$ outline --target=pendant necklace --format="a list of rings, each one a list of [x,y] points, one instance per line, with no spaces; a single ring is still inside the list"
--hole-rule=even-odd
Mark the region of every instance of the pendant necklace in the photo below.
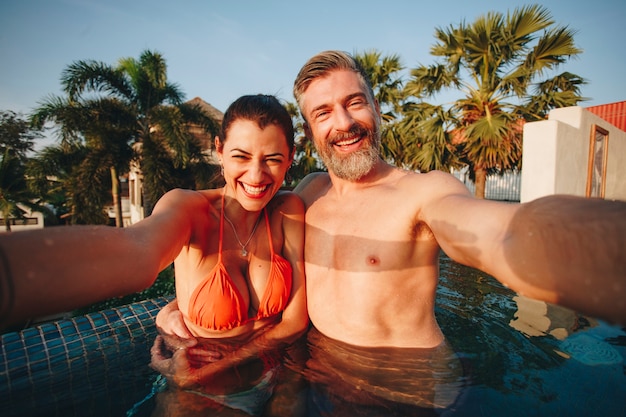
[[[224,210],[224,216],[231,226],[233,230],[236,239],[241,248],[241,257],[247,257],[249,253],[246,248],[253,236],[255,232],[260,221],[261,213],[257,218],[256,222],[250,235],[244,244],[242,243],[238,236],[234,225],[230,219],[229,219]]]

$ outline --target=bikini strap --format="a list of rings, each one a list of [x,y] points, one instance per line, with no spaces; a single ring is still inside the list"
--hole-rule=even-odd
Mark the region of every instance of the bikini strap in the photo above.
[[[225,194],[225,190],[224,190],[221,201],[222,207],[221,205],[220,220],[220,232],[218,246],[218,264],[221,263],[222,255],[223,234],[224,222],[224,210]]]
[[[269,217],[267,213],[267,207],[264,207],[263,211],[265,216],[266,226],[269,242],[270,252],[273,257],[274,253],[272,238]]]

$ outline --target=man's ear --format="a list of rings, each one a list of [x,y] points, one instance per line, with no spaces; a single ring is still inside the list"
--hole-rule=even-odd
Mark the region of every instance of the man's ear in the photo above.
[[[378,119],[379,124],[383,123],[382,122],[382,116],[379,103],[377,99],[374,99],[374,105],[375,109]]]

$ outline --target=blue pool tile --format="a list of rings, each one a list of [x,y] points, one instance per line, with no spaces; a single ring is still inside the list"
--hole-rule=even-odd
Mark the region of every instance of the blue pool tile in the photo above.
[[[81,340],[75,340],[77,339],[70,341],[68,341],[65,346],[67,352],[82,351],[83,344]]]
[[[26,358],[25,353],[23,349],[14,349],[12,350],[7,352],[6,356],[6,360],[9,362],[15,361],[16,360]]]
[[[58,336],[52,339],[47,339],[46,341],[46,345],[50,348],[61,346],[62,346],[64,342],[60,335],[56,335]]]
[[[34,363],[34,362],[38,362],[46,359],[47,355],[47,353],[42,344],[38,346],[35,346],[34,349],[30,347],[27,348],[27,353],[29,362]]]
[[[49,369],[49,365],[48,361],[44,358],[43,360],[33,361],[29,361],[29,366],[31,374],[37,375],[38,374],[42,374]]]
[[[43,329],[42,327],[43,336],[45,341],[50,341],[59,340],[61,336],[61,334],[56,326],[52,327],[52,326],[48,329]]]
[[[83,337],[83,343],[86,345],[97,345],[98,343],[98,338],[96,335],[92,334],[91,335]]]
[[[121,316],[119,312],[114,310],[110,310],[103,312],[103,314],[106,319],[109,323],[112,323],[118,320],[119,320],[120,316]]]
[[[64,337],[68,338],[72,336],[77,334],[77,330],[74,323],[70,322],[65,322],[60,324],[61,329],[61,333]]]
[[[102,314],[97,314],[92,317],[92,324],[93,328],[98,329],[105,328],[108,324],[107,320],[105,318]]]
[[[20,339],[16,340],[14,340],[8,343],[4,344],[5,351],[7,355],[13,354],[16,352],[21,352],[24,348],[24,342]]]
[[[66,354],[66,348],[65,346],[61,344],[62,345],[53,346],[48,348],[48,353],[51,359],[52,358],[56,358],[60,357],[65,358]]]
[[[40,334],[37,328],[26,328],[22,333],[22,339],[26,346],[36,342],[41,340]]]
[[[15,332],[11,332],[13,333],[8,333],[4,335],[2,335],[2,344],[9,344],[21,340],[19,333]]]

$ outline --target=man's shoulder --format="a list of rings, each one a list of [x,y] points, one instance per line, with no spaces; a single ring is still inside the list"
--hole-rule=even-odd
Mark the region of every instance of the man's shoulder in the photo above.
[[[279,190],[273,198],[268,206],[269,210],[273,211],[280,207],[282,211],[283,210],[288,210],[289,212],[296,211],[303,211],[303,204],[302,200],[299,195],[292,191],[286,190]]]
[[[443,171],[433,170],[425,173],[413,172],[405,176],[401,180],[402,186],[414,187],[418,185],[420,190],[425,191],[431,189],[435,190],[439,193],[444,192],[456,192],[459,187],[464,187],[464,185],[455,177],[451,174]]]
[[[316,172],[309,174],[298,184],[294,190],[295,193],[299,195],[306,204],[312,200],[318,197],[322,190],[326,190],[331,183],[329,175],[325,172]]]
[[[299,189],[311,186],[312,185],[319,184],[323,182],[328,184],[330,181],[330,175],[326,172],[314,172],[305,176],[300,182],[294,191],[298,192]]]

